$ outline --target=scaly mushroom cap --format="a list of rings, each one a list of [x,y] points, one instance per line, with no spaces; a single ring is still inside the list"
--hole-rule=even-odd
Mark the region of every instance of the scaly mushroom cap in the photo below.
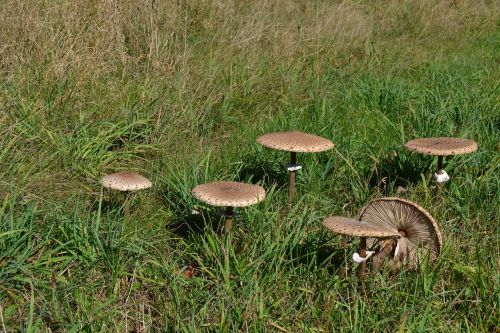
[[[407,262],[410,267],[414,267],[423,261],[427,255],[432,263],[439,255],[442,245],[442,238],[437,224],[430,214],[424,209],[418,205],[410,201],[398,198],[381,198],[373,201],[363,208],[360,218],[370,224],[375,226],[393,229],[400,231],[401,235],[397,257],[393,258],[391,261],[394,266],[399,267],[403,262]],[[370,238],[366,241],[369,249],[375,249],[381,245],[377,239]]]
[[[332,232],[346,235],[364,237],[389,238],[399,238],[400,236],[397,230],[366,223],[366,222],[357,220],[350,218],[339,216],[330,216],[323,221],[323,225]]]
[[[130,172],[119,172],[106,175],[102,178],[101,182],[104,187],[114,190],[125,191],[136,191],[149,188],[153,185],[150,180],[139,174]]]
[[[470,153],[476,151],[478,147],[476,142],[472,140],[460,138],[440,137],[435,137],[431,138],[418,138],[409,141],[404,145],[406,149],[423,154],[440,156],[444,156],[462,154]]]
[[[217,181],[196,186],[192,191],[193,195],[199,200],[214,206],[219,206],[242,207],[252,205],[260,202],[265,199],[266,194],[264,188],[258,185],[228,181]]]
[[[263,135],[257,138],[257,142],[267,147],[279,150],[294,152],[320,152],[332,149],[334,145],[331,141],[322,137],[297,131],[291,131],[287,132],[276,132]]]

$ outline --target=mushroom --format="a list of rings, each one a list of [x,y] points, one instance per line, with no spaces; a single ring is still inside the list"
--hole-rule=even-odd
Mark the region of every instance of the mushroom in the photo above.
[[[374,237],[377,239],[392,239],[401,237],[396,229],[370,224],[366,222],[340,216],[330,216],[323,221],[323,225],[329,230],[335,233],[351,236],[356,236],[361,237],[360,248],[359,254],[354,252],[353,260],[360,263],[359,274],[360,281],[364,281],[366,262],[374,253],[374,251],[367,251],[367,237]]]
[[[374,200],[361,210],[360,219],[370,224],[380,227],[396,229],[401,236],[395,246],[393,258],[389,261],[394,268],[400,268],[403,263],[407,263],[409,267],[414,268],[419,264],[424,257],[428,255],[431,263],[438,257],[442,247],[442,238],[437,223],[427,211],[416,203],[400,198],[393,198],[389,197]],[[381,242],[375,238],[369,238],[367,241],[368,247],[373,250],[383,250],[388,244]]]
[[[116,173],[108,174],[101,179],[101,184],[106,188],[123,192],[134,193],[140,190],[145,189],[152,187],[152,182],[140,174],[129,172],[118,172]],[[127,218],[129,207],[129,201],[127,195],[124,205],[124,214]]]
[[[297,131],[290,131],[286,132],[276,132],[263,135],[257,138],[258,143],[269,148],[290,152],[290,162],[286,167],[289,172],[289,202],[293,201],[296,193],[295,185],[296,171],[302,169],[301,165],[296,163],[296,153],[301,152],[323,152],[331,149],[335,146],[330,140],[314,135]]]
[[[264,188],[258,185],[229,181],[216,181],[210,183],[202,184],[195,187],[192,191],[192,193],[197,199],[213,206],[226,207],[225,212],[226,218],[224,230],[227,234],[231,231],[233,223],[234,207],[243,207],[259,203],[265,199],[266,194]]]
[[[428,155],[438,156],[438,161],[437,170],[434,176],[435,180],[440,184],[449,180],[449,176],[443,169],[444,156],[463,154],[472,153],[478,149],[477,143],[472,140],[460,138],[444,137],[433,137],[431,138],[419,138],[408,141],[404,146],[408,150]]]
[[[361,264],[359,273],[360,281],[364,279],[366,260],[372,256],[372,271],[377,271],[385,259],[391,254],[388,264],[394,268],[401,268],[404,263],[411,268],[415,268],[428,256],[430,264],[434,262],[439,255],[442,247],[442,238],[437,223],[427,211],[415,203],[399,198],[388,197],[374,200],[362,209],[359,220],[336,216],[328,217],[322,224],[331,231],[341,234],[361,237],[360,253],[353,254],[353,260]]]

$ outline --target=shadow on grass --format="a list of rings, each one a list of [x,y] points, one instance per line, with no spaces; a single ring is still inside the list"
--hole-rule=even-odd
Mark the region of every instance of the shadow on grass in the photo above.
[[[164,189],[160,190],[159,195],[163,206],[167,207],[173,213],[173,221],[165,224],[166,229],[179,237],[187,239],[192,238],[193,236],[202,234],[207,227],[211,225],[210,221],[214,220],[210,218],[211,213],[207,211],[202,211],[195,209],[199,212],[193,213],[193,208],[196,207],[196,201],[192,195],[189,186],[178,186],[180,187],[169,189]]]
[[[99,195],[97,195],[92,201],[88,203],[88,207],[91,212],[97,213],[99,210],[99,205],[102,213],[106,213],[119,212],[123,215],[123,210],[124,204],[127,198],[125,193],[119,192],[114,193],[112,192],[109,193],[105,192],[100,203]]]
[[[340,247],[336,247],[329,245],[318,245],[318,241],[307,241],[290,248],[290,259],[295,266],[297,264],[309,267],[325,267],[330,274],[337,274],[343,278],[345,274],[345,257],[344,250]]]
[[[372,190],[378,188],[383,194],[388,194],[393,186],[395,188],[400,187],[406,187],[414,185],[421,181],[421,174],[426,174],[430,172],[430,167],[432,163],[432,157],[428,156],[419,156],[415,154],[408,154],[403,152],[381,157],[372,168],[369,175],[366,179],[368,179],[369,185]]]
[[[255,183],[261,182],[266,188],[276,184],[278,188],[287,186],[288,182],[288,172],[285,168],[285,160],[281,161],[271,161],[265,160],[258,156],[250,155],[246,155],[242,161],[240,168],[237,173],[235,180],[239,181]]]
[[[224,225],[224,217],[215,210],[213,211],[204,211],[194,214],[188,214],[177,218],[171,223],[165,225],[167,230],[180,237],[186,239],[190,239],[198,235],[203,235],[207,227],[219,233],[222,232]]]

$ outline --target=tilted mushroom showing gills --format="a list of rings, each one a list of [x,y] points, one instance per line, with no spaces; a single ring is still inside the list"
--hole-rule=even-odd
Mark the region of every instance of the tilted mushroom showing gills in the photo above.
[[[108,174],[101,179],[102,186],[111,190],[116,190],[124,192],[134,192],[152,187],[152,182],[140,174],[129,172],[118,172],[116,173]],[[129,201],[128,195],[125,201],[124,208],[125,218],[128,215]]]
[[[257,138],[258,143],[269,148],[290,152],[290,164],[286,165],[289,172],[289,201],[293,201],[296,192],[295,187],[296,171],[301,169],[301,165],[296,162],[296,153],[300,153],[323,152],[331,149],[335,146],[330,140],[314,135],[297,131],[291,131],[287,132],[277,132],[265,134]]]
[[[438,156],[438,163],[437,170],[434,177],[438,183],[449,181],[449,176],[443,169],[444,156],[463,154],[475,152],[478,148],[477,143],[472,140],[460,138],[444,137],[433,137],[431,138],[419,138],[411,140],[404,145],[406,149],[423,154],[429,155]]]
[[[231,232],[233,221],[234,207],[243,207],[259,203],[265,199],[266,194],[264,188],[258,185],[227,181],[216,181],[210,183],[198,185],[192,191],[192,193],[197,199],[213,206],[221,206],[226,207],[225,233]]]
[[[362,211],[360,215],[360,219],[373,226],[384,228],[389,228],[397,230],[401,236],[396,243],[390,243],[374,237],[368,239],[367,244],[369,249],[374,250],[378,252],[383,250],[385,246],[390,246],[394,247],[393,256],[389,263],[396,268],[400,268],[402,264],[406,264],[411,268],[415,268],[425,260],[429,259],[429,263],[433,263],[439,255],[442,247],[442,238],[437,223],[433,218],[425,209],[410,201],[399,198],[380,198],[369,203]]]
[[[431,265],[440,253],[442,245],[442,238],[437,223],[427,211],[418,205],[410,201],[398,198],[380,198],[369,203],[361,212],[360,221],[349,218],[337,216],[328,217],[322,222],[326,228],[335,233],[361,237],[360,252],[353,255],[353,260],[361,264],[359,274],[361,280],[363,281],[365,270],[366,260],[372,257],[372,268],[376,272],[385,259],[390,256],[389,265],[395,268],[400,268],[404,263],[413,269],[428,259]]]
[[[351,236],[356,236],[361,237],[360,248],[359,254],[355,253],[352,259],[359,263],[360,263],[359,272],[359,277],[361,281],[364,281],[366,262],[367,259],[375,253],[371,251],[367,253],[367,237],[375,237],[379,239],[393,239],[400,238],[400,235],[397,229],[393,228],[375,225],[349,218],[340,216],[330,216],[323,221],[323,225],[329,230],[335,233]]]

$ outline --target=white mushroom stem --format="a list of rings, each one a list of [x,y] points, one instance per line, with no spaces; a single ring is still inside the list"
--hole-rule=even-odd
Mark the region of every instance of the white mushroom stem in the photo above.
[[[397,258],[398,255],[400,250],[400,239],[398,239],[394,254],[394,258]]]
[[[409,246],[407,238],[401,237],[398,241],[394,255],[394,259],[397,261],[403,261],[408,259],[409,252],[408,246]]]
[[[407,253],[407,238],[404,238],[407,236],[407,232],[404,230],[400,230],[399,232],[401,236],[397,241],[396,247],[394,253],[394,259],[402,261],[405,257]]]

